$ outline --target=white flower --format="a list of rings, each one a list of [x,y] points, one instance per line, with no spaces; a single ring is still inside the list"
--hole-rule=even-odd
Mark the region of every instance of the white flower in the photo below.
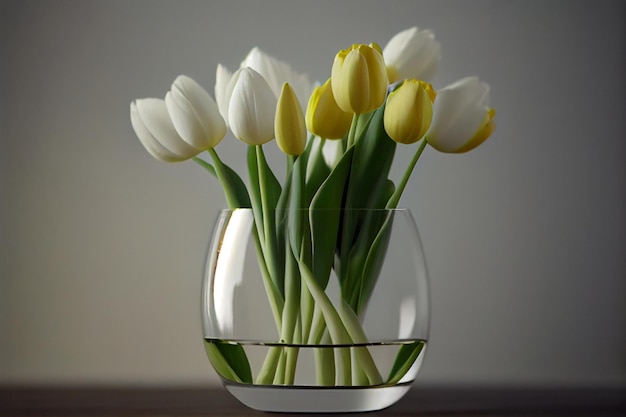
[[[435,39],[433,32],[429,30],[419,30],[416,26],[398,33],[392,37],[383,50],[383,54],[387,68],[389,78],[391,83],[404,79],[411,78],[426,81],[430,81],[436,70],[440,59],[440,45]]]
[[[216,102],[220,113],[228,126],[229,125],[228,116],[228,111],[230,99],[236,79],[233,79],[233,73],[228,70],[225,66],[218,64],[216,72],[215,95]]]
[[[241,68],[249,67],[253,69],[263,76],[270,86],[276,97],[280,97],[284,82],[289,83],[298,98],[300,103],[306,103],[312,90],[312,85],[307,75],[300,73],[294,71],[289,64],[278,60],[262,51],[258,47],[254,47],[248,54],[241,64]]]
[[[198,83],[189,77],[181,75],[173,83],[171,89],[165,96],[165,101],[169,115],[177,132],[183,140],[195,148],[205,150],[215,147],[223,138],[226,133],[226,125],[218,110],[216,102]]]
[[[233,87],[228,110],[228,118],[232,132],[239,139],[251,145],[258,145],[266,143],[274,138],[274,123],[277,98],[264,78],[252,68],[242,68],[237,73],[236,81]]]
[[[177,162],[186,160],[200,153],[201,149],[195,148],[184,141],[177,132],[167,111],[166,105],[163,100],[154,98],[147,98],[133,101],[130,105],[130,111],[131,123],[136,134],[143,145],[150,154],[157,159],[166,162]]]
[[[451,153],[461,153],[466,152],[476,147],[486,140],[494,130],[495,126],[493,119],[496,111],[488,106],[489,94],[489,86],[475,77],[466,77],[438,91],[433,107],[433,118],[430,128],[425,137],[429,144],[434,148],[442,152]]]
[[[277,99],[280,94],[282,87],[285,82],[289,83],[292,87],[300,103],[307,103],[312,89],[312,85],[307,75],[295,72],[288,64],[278,60],[263,52],[255,46],[241,63],[240,68],[251,68],[263,76]],[[231,122],[228,120],[229,104],[233,89],[239,75],[239,71],[231,72],[224,66],[219,63],[216,72],[215,97],[220,113],[224,118],[229,127]]]

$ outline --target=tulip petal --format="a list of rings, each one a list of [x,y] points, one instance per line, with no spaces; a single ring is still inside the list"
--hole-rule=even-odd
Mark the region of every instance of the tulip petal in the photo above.
[[[372,111],[382,105],[386,95],[388,84],[388,77],[382,56],[375,47],[363,44],[354,45],[349,49],[340,51],[336,56],[332,66],[331,79],[332,92],[338,106],[345,112],[360,114]]]
[[[183,141],[176,131],[167,112],[166,106],[164,101],[156,98],[138,99],[130,104],[130,109],[131,123],[136,134],[143,145],[150,154],[157,159],[167,162],[177,162],[186,160],[198,154],[200,150],[194,148]]]
[[[357,50],[353,50],[347,55],[344,67],[346,86],[346,96],[349,100],[353,111],[359,114],[365,112],[368,106],[370,97],[369,74],[365,57]]]
[[[250,68],[243,68],[233,89],[232,95],[229,106],[228,118],[230,123],[230,127],[236,137],[249,144],[256,145],[266,143],[274,138],[274,123],[276,103],[276,97],[263,77],[257,72]]]
[[[196,148],[205,150],[215,147],[226,134],[226,125],[219,113],[217,105],[211,96],[194,80],[186,76],[179,76],[172,85],[172,90],[166,94],[165,100],[169,114],[177,131],[186,142]]]
[[[390,79],[392,83],[404,78],[412,78],[426,81],[430,81],[436,70],[441,57],[440,46],[436,40],[433,32],[429,30],[419,30],[416,26],[398,33],[391,38],[383,50],[383,54],[388,71],[394,77]]]
[[[295,156],[300,155],[304,151],[306,140],[306,129],[303,111],[296,95],[289,83],[285,83],[278,101],[275,118],[275,134],[278,146],[285,154]]]
[[[399,88],[389,94],[384,113],[384,127],[387,133],[394,141],[405,144],[415,143],[423,137],[430,126],[432,115],[432,103],[429,94],[419,81],[415,80],[406,80]]]
[[[263,76],[274,93],[277,98],[281,94],[282,87],[285,82],[289,83],[292,87],[298,99],[301,103],[306,102],[312,89],[312,85],[307,75],[300,73],[294,71],[289,64],[279,60],[262,51],[258,47],[254,47],[248,54],[241,64],[241,68],[249,67],[253,69]]]
[[[288,75],[283,63],[279,62],[263,52],[258,47],[254,47],[249,53],[241,64],[241,68],[249,67],[253,69],[263,76],[275,95],[278,96],[282,87],[281,79],[287,81]]]
[[[234,74],[228,70],[225,66],[218,64],[216,72],[216,81],[214,90],[215,94],[215,98],[219,111],[228,126],[228,111],[230,98],[232,94],[232,88],[235,84],[231,82],[234,76]]]
[[[341,139],[346,135],[350,127],[353,117],[351,113],[344,112],[337,104],[333,95],[331,87],[331,79],[328,79],[324,84],[315,88],[311,95],[307,106],[306,115],[306,124],[309,131],[314,134],[322,138],[329,139]]]
[[[485,118],[489,111],[488,104],[489,86],[475,77],[466,77],[438,91],[437,97],[434,104],[432,125],[427,135],[428,142],[436,149],[443,152],[460,152],[485,124]]]

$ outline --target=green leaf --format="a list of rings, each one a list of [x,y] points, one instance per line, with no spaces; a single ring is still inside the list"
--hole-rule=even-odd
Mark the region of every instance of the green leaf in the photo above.
[[[385,106],[383,105],[373,113],[361,136],[358,137],[354,147],[355,148],[346,203],[346,208],[384,208],[384,204],[380,205],[381,198],[379,194],[384,191],[396,150],[396,143],[385,132],[383,119]]]
[[[224,191],[227,202],[230,208],[247,208],[251,207],[250,198],[244,183],[237,173],[221,161],[214,149],[210,149],[209,151],[215,163],[215,171]]]
[[[224,342],[214,342],[205,340],[205,350],[211,362],[214,366],[216,370],[223,378],[232,380],[237,382],[248,383],[252,383],[252,371],[246,353],[241,345]]]
[[[386,255],[391,234],[393,219],[393,211],[380,213],[386,213],[384,222],[380,228],[373,241],[368,246],[369,249],[367,255],[362,272],[361,281],[361,289],[357,303],[357,313],[361,312],[366,305],[374,289],[382,268]]]
[[[312,271],[320,287],[325,288],[328,282],[333,263],[341,221],[341,211],[346,184],[348,180],[354,152],[354,148],[349,148],[322,184],[312,200],[309,215],[313,254],[313,266]]]
[[[262,245],[264,259],[272,280],[284,296],[284,250],[277,247],[275,210],[278,204],[282,191],[282,187],[268,164],[263,151],[262,145],[257,145],[248,149],[248,165],[252,197],[252,206],[254,213],[255,221]]]
[[[418,357],[425,345],[425,341],[418,341],[410,344],[405,344],[400,347],[386,383],[390,385],[397,384],[410,369],[415,361]]]
[[[267,162],[262,145],[256,145],[256,152],[258,161],[259,179],[263,204],[265,209],[272,210],[276,208],[282,191],[281,185]]]
[[[331,171],[324,158],[322,150],[324,143],[323,141],[318,148],[316,153],[310,157],[312,160],[308,168],[305,191],[305,201],[308,206],[321,185],[327,178]]]
[[[383,105],[361,123],[363,132],[356,141],[345,205],[349,209],[384,209],[388,199],[392,192],[393,184],[388,178],[395,152],[396,144],[385,132],[383,119],[385,106]],[[362,288],[375,285],[376,276],[371,276],[375,283],[364,282],[363,269],[369,248],[376,236],[381,223],[370,224],[372,215],[360,215],[355,212],[354,215],[346,216],[343,221],[340,239],[339,256],[336,269],[343,292],[344,298],[356,312],[360,312]]]

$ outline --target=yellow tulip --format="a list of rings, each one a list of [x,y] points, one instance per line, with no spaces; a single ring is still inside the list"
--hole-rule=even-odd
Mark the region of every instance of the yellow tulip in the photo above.
[[[309,100],[306,112],[306,127],[312,133],[324,139],[340,139],[344,137],[349,130],[352,120],[352,114],[344,111],[338,106],[332,92],[331,83],[331,79],[328,79],[324,84],[315,88]]]
[[[383,121],[385,130],[390,137],[396,142],[406,144],[411,144],[420,140],[426,133],[430,126],[432,118],[432,101],[435,96],[428,93],[427,88],[432,92],[430,85],[424,83],[413,79],[404,81],[401,86],[391,93],[389,95],[385,109]]]
[[[334,97],[339,107],[344,111],[350,113],[362,114],[372,111],[381,106],[385,99],[389,82],[383,57],[379,46],[371,45],[357,44],[348,49],[340,51],[336,56],[333,64],[331,76],[331,86]]]
[[[289,83],[284,83],[276,108],[275,122],[274,126],[277,145],[285,154],[295,156],[300,155],[304,151],[306,140],[306,130],[304,116],[301,106],[293,89]]]

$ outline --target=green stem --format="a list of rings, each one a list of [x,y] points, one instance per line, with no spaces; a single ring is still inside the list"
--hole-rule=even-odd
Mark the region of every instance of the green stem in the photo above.
[[[341,371],[340,375],[339,385],[348,386],[353,386],[352,375],[352,362],[350,348],[348,347],[340,347],[338,349],[340,354],[339,357],[335,356],[336,362],[341,358],[341,362],[336,364],[337,367],[340,367]]]
[[[266,293],[268,296],[275,322],[278,332],[281,332],[282,328],[282,317],[284,306],[284,300],[271,277],[265,262],[265,257],[257,256],[258,263],[261,269],[261,273]],[[258,253],[262,253],[261,244],[259,237],[257,233],[253,233]]]
[[[332,303],[323,290],[316,281],[308,267],[304,263],[300,263],[300,269],[304,280],[323,316],[333,344],[345,346],[339,348],[340,357],[336,357],[336,367],[341,369],[339,384],[348,386],[352,384],[351,371],[351,364],[350,349],[346,347],[351,345],[352,341],[337,310],[333,307]]]
[[[422,140],[415,154],[403,176],[401,180],[398,184],[393,194],[387,203],[386,208],[391,209],[396,208],[399,202],[401,196],[406,186],[414,168],[417,162],[424,150],[427,144],[427,140],[423,139]]]
[[[312,328],[314,313],[314,308],[315,306],[314,301],[306,285],[301,285],[301,291],[300,312],[302,324],[302,341],[306,343],[308,340],[308,343],[317,344],[311,337]]]
[[[290,175],[291,172],[295,163],[296,157],[291,155],[286,155],[286,171],[287,175]]]
[[[355,348],[356,363],[361,367],[371,385],[381,384],[383,379],[366,345],[368,343],[368,339],[362,327],[358,318],[349,305],[342,299],[342,303],[340,313],[343,323],[350,337],[354,343],[364,345]]]
[[[301,282],[296,263],[288,243],[285,248],[286,254],[285,277],[285,305],[283,310],[283,314],[281,336],[281,342],[286,343],[291,345],[299,343],[301,338],[300,334],[301,330],[298,325],[301,290]],[[298,355],[298,347],[287,346],[283,354],[284,358],[284,365],[282,369],[283,383],[288,385],[293,384],[295,378],[295,374]]]
[[[198,157],[192,157],[193,161],[197,163],[204,168],[212,175],[217,178],[218,177],[214,167],[211,164],[204,160]]]
[[[285,354],[286,356],[285,361],[284,380],[284,384],[293,385],[295,381],[295,377],[297,361],[299,353],[299,348],[297,347],[289,346],[285,348]]]
[[[362,349],[367,349],[364,347],[352,347],[350,349],[352,361],[352,377],[353,385],[363,386],[369,384],[369,380],[364,370],[360,365],[359,352]]]
[[[315,349],[314,353],[316,368],[316,380],[318,385],[323,386],[333,386],[335,383],[335,360],[334,349],[331,347],[321,347]],[[323,338],[320,339],[317,344],[324,342],[324,344],[330,344],[330,338],[328,333],[325,333]]]
[[[256,384],[267,385],[273,383],[276,373],[278,366],[279,361],[282,354],[283,348],[279,346],[272,346],[269,351],[262,367],[258,375],[256,380]]]
[[[273,382],[274,385],[282,385],[286,383],[284,379],[285,375],[286,359],[286,352],[284,347],[281,347],[280,355],[275,374]]]
[[[294,343],[294,336],[299,313],[301,288],[300,287],[300,277],[297,268],[297,264],[290,249],[286,247],[285,286],[285,302],[282,317],[281,342],[290,343]]]
[[[275,249],[275,216],[268,211],[276,207],[270,207],[270,202],[266,190],[268,189],[267,183],[266,170],[263,169],[264,163],[264,159],[262,145],[257,145],[256,147],[257,165],[263,217],[263,225],[265,241],[265,248],[267,253],[264,253],[265,258],[270,260],[268,267],[270,273],[272,277],[278,277],[279,275],[275,260],[277,259]]]
[[[355,141],[357,127],[359,116],[359,114],[354,113],[353,118],[348,135],[347,144],[347,148],[349,148],[354,145]]]

